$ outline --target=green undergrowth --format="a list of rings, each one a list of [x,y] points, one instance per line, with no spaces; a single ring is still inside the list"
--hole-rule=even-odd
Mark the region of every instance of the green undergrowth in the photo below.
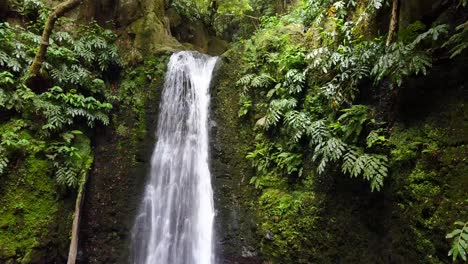
[[[93,162],[90,138],[94,135],[94,128],[110,124],[110,112],[118,98],[112,95],[110,89],[118,76],[121,65],[119,54],[115,43],[116,35],[93,22],[86,24],[77,24],[69,19],[63,18],[57,22],[50,38],[46,58],[39,77],[29,78],[29,67],[40,44],[40,36],[49,10],[42,1],[25,1],[16,7],[22,23],[0,22],[0,180],[3,184],[0,188],[0,262],[15,263],[53,263],[63,261],[66,257],[77,187],[83,183],[84,177],[89,171]]]
[[[449,26],[438,23],[425,25],[419,20],[402,30],[391,44],[385,45],[386,35],[375,35],[380,25],[371,19],[386,11],[382,1],[303,1],[287,15],[261,18],[258,30],[251,38],[235,44],[233,49],[225,54],[226,62],[237,67],[226,80],[236,79],[236,87],[222,83],[222,89],[236,89],[240,95],[238,107],[230,107],[231,112],[238,110],[234,121],[249,126],[247,130],[250,149],[239,149],[255,171],[248,179],[256,196],[249,206],[256,211],[259,254],[272,263],[371,263],[405,262],[446,263],[451,242],[444,237],[454,227],[453,222],[466,220],[466,198],[465,133],[464,105],[453,99],[445,103],[454,107],[435,113],[425,109],[416,109],[430,116],[419,121],[404,122],[398,118],[411,114],[399,113],[395,106],[408,90],[423,88],[413,86],[415,76],[421,81],[435,75],[431,70],[440,53],[450,54],[450,50],[443,50],[444,42],[450,38]],[[457,90],[463,80],[461,76],[458,83],[449,89]],[[423,98],[434,104],[438,104],[434,99]],[[227,140],[243,146],[239,140]],[[375,249],[370,248],[370,244],[378,244]],[[227,106],[214,111],[225,111]]]
[[[407,125],[401,124],[396,127],[390,138],[390,143],[395,146],[391,153],[393,170],[392,177],[391,190],[395,193],[396,211],[407,224],[403,231],[393,228],[393,232],[399,233],[402,239],[413,239],[413,248],[426,263],[442,263],[446,259],[445,255],[449,250],[450,241],[442,239],[455,227],[453,223],[467,218],[468,201],[466,193],[468,185],[466,157],[468,153],[466,127],[467,109],[466,103],[455,100],[450,101],[449,107],[440,113],[433,113],[423,121]]]
[[[261,251],[265,253],[268,252],[270,258],[297,263],[307,262],[308,254],[303,254],[310,250],[313,246],[308,234],[313,234],[316,225],[318,200],[317,200],[310,183],[305,182],[303,186],[299,186],[290,191],[285,188],[270,188],[264,190],[258,201],[259,209],[259,219],[261,223],[258,230],[265,236],[260,246]]]

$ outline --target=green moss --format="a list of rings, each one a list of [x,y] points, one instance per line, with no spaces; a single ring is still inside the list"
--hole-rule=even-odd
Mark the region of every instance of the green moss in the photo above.
[[[139,142],[144,141],[147,136],[147,121],[149,117],[147,111],[149,109],[157,109],[158,105],[152,106],[148,105],[149,102],[154,102],[155,97],[161,92],[161,89],[155,93],[154,90],[157,87],[162,87],[169,57],[167,54],[162,56],[156,56],[148,58],[145,62],[126,73],[123,80],[120,88],[118,97],[122,105],[118,112],[114,113],[113,120],[113,125],[117,134],[121,139],[119,147],[122,151],[132,151],[138,146]]]
[[[277,260],[290,261],[293,263],[304,263],[303,258],[308,255],[303,253],[308,250],[309,244],[308,237],[303,234],[308,233],[314,229],[316,217],[316,201],[314,193],[306,191],[296,191],[291,193],[276,189],[263,190],[263,193],[259,199],[259,207],[258,211],[261,218],[260,231],[263,235],[261,246],[262,252],[267,253],[269,257]]]
[[[211,153],[211,169],[216,207],[218,211],[216,222],[216,230],[223,230],[219,235],[219,240],[224,242],[219,254],[227,259],[240,257],[247,251],[248,255],[257,253],[258,240],[254,231],[256,229],[255,196],[249,182],[253,174],[250,162],[244,158],[254,145],[254,139],[249,126],[250,118],[242,119],[238,118],[239,106],[239,98],[240,90],[234,84],[238,79],[243,66],[241,58],[243,50],[237,47],[223,54],[219,67],[215,73],[211,95],[211,110],[212,126],[210,139]]]
[[[468,217],[468,212],[462,208],[468,207],[466,192],[468,188],[468,180],[466,176],[467,167],[464,158],[468,153],[468,149],[464,142],[466,142],[466,131],[463,124],[467,112],[463,112],[466,106],[462,103],[453,100],[449,107],[442,112],[429,115],[424,121],[413,124],[406,128],[402,126],[396,128],[389,141],[395,146],[392,152],[392,188],[397,193],[395,198],[399,201],[397,214],[409,225],[409,231],[400,238],[403,241],[412,241],[403,247],[411,248],[418,257],[428,263],[441,263],[446,258],[437,255],[441,252],[448,252],[449,243],[444,240],[445,234],[450,231],[454,222],[458,220],[465,221]],[[404,250],[400,248],[396,250]]]
[[[236,171],[243,171],[246,165],[245,155],[252,150],[255,144],[253,137],[256,133],[254,124],[262,115],[251,111],[242,117],[237,116],[240,89],[234,85],[246,67],[242,58],[242,47],[237,46],[224,54],[224,61],[228,64],[223,66],[219,83],[213,95],[217,132],[222,134],[220,147],[221,157],[229,160],[218,163],[218,157],[213,160],[214,174],[218,178],[217,168],[224,164],[236,163],[237,167],[226,167],[235,171],[227,173],[235,183],[223,179],[221,187],[214,187],[224,194],[217,197],[223,207],[229,205],[229,198],[223,195],[242,196],[236,205],[257,212],[256,238],[259,251],[264,260],[278,263],[446,263],[449,243],[444,237],[452,227],[454,221],[467,219],[467,183],[465,158],[467,153],[466,105],[458,99],[445,95],[443,103],[425,98],[431,109],[418,109],[413,111],[422,115],[409,121],[399,123],[392,129],[388,148],[391,156],[390,173],[383,190],[378,193],[372,193],[362,184],[341,174],[339,168],[331,169],[329,175],[315,176],[313,172],[312,150],[305,149],[303,156],[305,165],[303,177],[287,177],[271,173],[266,177],[260,177],[264,189],[252,191],[255,187],[241,182],[238,186],[245,186],[243,190],[236,190],[238,180]],[[283,42],[300,43],[295,37],[279,36],[272,30],[264,30],[257,34],[255,49],[267,53],[271,47]],[[254,90],[252,97],[253,104],[259,104],[266,95]],[[242,179],[249,181],[256,172],[248,171]],[[220,221],[233,222],[228,215]],[[284,31],[294,32],[294,30],[282,27]],[[405,120],[413,114],[404,113]],[[295,36],[303,39],[302,33]],[[268,130],[267,136],[275,133]],[[257,67],[265,67],[261,62]],[[218,207],[222,215],[224,209]],[[279,144],[283,143],[282,139],[278,139]],[[230,228],[221,228],[228,232]]]
[[[54,229],[57,225],[63,225],[68,226],[70,218],[60,219],[62,222],[58,223],[60,212],[64,206],[63,201],[57,200],[56,184],[54,179],[49,176],[52,174],[52,166],[47,160],[33,156],[28,156],[26,160],[10,173],[3,176],[2,183],[0,187],[0,224],[0,260],[5,259],[14,259],[21,263],[28,263],[38,261],[44,256],[48,246],[53,243]]]
[[[132,46],[138,50],[142,52],[142,55],[150,55],[158,52],[165,51],[169,51],[181,47],[180,43],[170,35],[170,33],[162,21],[162,17],[160,17],[154,12],[149,12],[143,17],[139,19],[132,23],[129,27],[130,32],[134,35]]]

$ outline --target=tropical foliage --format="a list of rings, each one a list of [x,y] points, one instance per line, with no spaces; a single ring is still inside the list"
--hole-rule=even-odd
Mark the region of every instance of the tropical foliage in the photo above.
[[[26,1],[17,9],[22,12],[37,16],[38,20],[27,29],[4,22],[0,24],[0,114],[7,119],[1,126],[2,135],[0,145],[0,174],[14,167],[9,161],[32,155],[45,155],[56,168],[55,173],[58,183],[72,187],[77,186],[80,177],[88,171],[92,158],[87,155],[81,155],[81,143],[85,131],[99,123],[105,125],[109,124],[108,114],[112,107],[111,101],[114,97],[109,94],[105,88],[105,80],[110,78],[110,70],[119,66],[119,57],[116,46],[112,44],[116,38],[111,31],[102,29],[95,23],[81,26],[76,32],[58,31],[53,33],[43,70],[47,80],[43,83],[35,83],[33,89],[26,84],[28,70],[41,37],[33,32],[41,32],[33,29],[41,27],[43,6],[40,1]]]
[[[294,252],[300,252],[301,243],[307,243],[317,238],[307,234],[297,235],[304,230],[312,230],[304,227],[297,229],[296,224],[315,221],[314,216],[327,214],[313,211],[308,216],[304,213],[310,205],[320,203],[320,199],[313,195],[315,186],[330,181],[349,181],[332,179],[345,176],[360,179],[368,184],[370,191],[381,191],[386,183],[392,183],[391,188],[395,188],[395,179],[389,179],[390,175],[397,177],[399,166],[405,167],[394,154],[402,148],[389,140],[393,137],[400,94],[408,91],[415,79],[420,80],[432,70],[433,58],[442,53],[457,56],[464,50],[463,31],[461,26],[453,31],[448,25],[435,23],[429,26],[417,21],[400,30],[396,39],[387,45],[385,35],[369,38],[369,20],[376,17],[386,5],[385,1],[324,1],[301,1],[286,15],[261,17],[258,29],[250,39],[241,41],[237,48],[242,57],[242,66],[236,84],[240,92],[238,116],[256,132],[255,141],[246,157],[251,163],[256,172],[249,182],[257,189],[258,201],[259,230],[263,238],[261,248],[270,254],[293,263],[309,263],[314,261],[298,259]],[[426,222],[428,227],[447,228],[447,223],[443,223],[435,216]],[[461,256],[463,241],[451,250],[451,255]],[[427,234],[416,230],[418,241],[428,241]],[[301,193],[314,201],[302,200]],[[408,189],[424,188],[415,184]],[[427,251],[431,250],[432,244],[427,243]],[[437,152],[429,146],[427,152]],[[404,205],[406,210],[414,205]],[[431,190],[430,194],[438,192]]]
[[[265,174],[267,168],[284,168],[283,162],[295,168],[287,170],[286,175],[302,171],[304,161],[297,158],[284,161],[275,157],[289,156],[290,152],[300,155],[312,151],[312,159],[320,175],[329,172],[334,165],[339,165],[342,172],[353,177],[361,177],[370,182],[371,190],[380,190],[388,173],[385,121],[372,106],[359,104],[357,100],[361,89],[365,87],[384,93],[391,93],[392,87],[400,87],[408,76],[426,73],[431,64],[430,53],[424,48],[447,31],[446,26],[440,25],[414,37],[410,42],[396,42],[386,47],[380,38],[372,40],[364,40],[358,30],[363,20],[349,21],[345,19],[351,7],[357,6],[354,1],[338,1],[332,5],[333,10],[324,10],[330,3],[316,1],[311,1],[304,10],[309,12],[282,17],[282,19],[270,18],[263,20],[262,27],[251,40],[245,42],[246,54],[244,58],[247,66],[243,76],[237,81],[243,92],[241,99],[239,116],[256,115],[261,117],[256,124],[263,128],[264,140],[274,142],[276,152],[267,154],[264,143],[256,144],[256,150],[248,155],[260,174]],[[323,44],[321,48],[311,48],[296,38],[301,38],[302,32],[295,32],[296,36],[276,33],[286,29],[288,21],[297,20],[297,16],[316,25],[329,24],[328,29],[323,28],[318,33]],[[369,1],[366,13],[360,15],[364,18],[382,6],[382,1]],[[256,101],[256,95],[261,95]]]

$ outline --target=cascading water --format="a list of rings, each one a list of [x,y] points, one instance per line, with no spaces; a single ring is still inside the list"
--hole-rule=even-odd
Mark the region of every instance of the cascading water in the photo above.
[[[209,264],[214,263],[213,243],[213,226],[214,216],[213,193],[211,185],[211,178],[208,162],[208,148],[209,88],[213,71],[217,58],[194,52],[183,51],[172,55],[168,67],[161,103],[157,133],[157,142],[152,156],[151,167],[151,175],[146,187],[144,196],[132,231],[131,264]]]

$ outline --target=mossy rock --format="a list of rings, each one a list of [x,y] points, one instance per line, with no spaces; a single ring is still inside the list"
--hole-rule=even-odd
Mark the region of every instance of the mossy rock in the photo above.
[[[55,261],[63,258],[68,247],[68,231],[71,225],[72,213],[70,201],[58,199],[56,181],[52,178],[53,168],[50,161],[33,155],[26,158],[24,162],[20,162],[18,167],[4,175],[0,189],[0,237],[0,260],[14,260],[20,263],[37,263],[48,260]]]
[[[119,15],[120,15],[118,20],[121,25],[124,26],[128,25],[141,18],[153,12],[157,18],[162,19],[164,16],[165,5],[164,0],[123,0],[119,1],[119,5],[117,10]]]
[[[166,27],[157,15],[157,14],[153,12],[149,12],[143,17],[137,20],[131,24],[128,28],[128,33],[133,42],[133,47],[141,51],[143,55],[148,54],[156,53],[162,49],[173,48],[181,47],[180,46],[179,42],[171,36]]]

